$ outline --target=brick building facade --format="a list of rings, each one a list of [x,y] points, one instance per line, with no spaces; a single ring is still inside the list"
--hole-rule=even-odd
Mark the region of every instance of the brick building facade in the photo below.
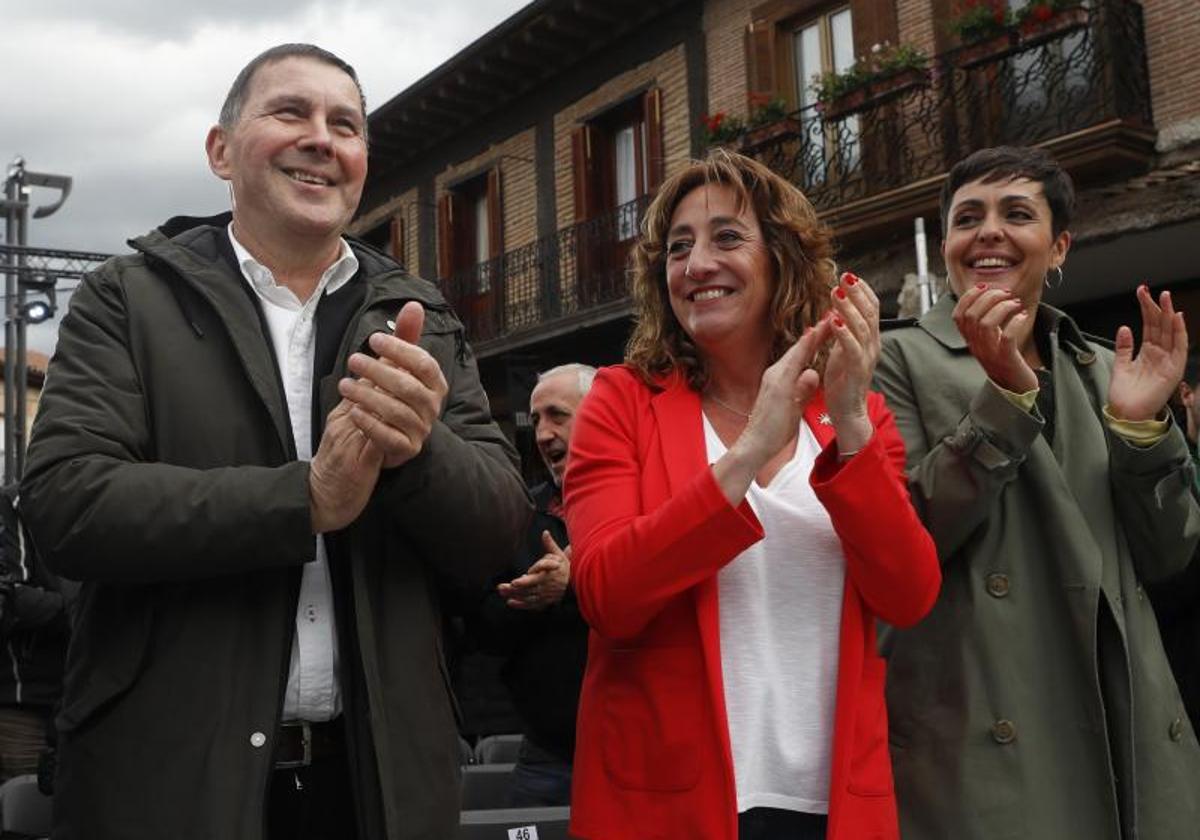
[[[840,262],[873,282],[891,315],[913,299],[900,296],[906,275],[915,273],[914,218],[925,218],[932,273],[942,273],[937,194],[948,167],[974,149],[1003,142],[1046,145],[1074,174],[1081,194],[1064,286],[1047,295],[1098,334],[1111,336],[1118,322],[1137,322],[1134,286],[1170,287],[1200,325],[1200,69],[1189,48],[1200,39],[1200,5],[1193,0],[1087,0],[1072,8],[1045,0],[1047,11],[1034,15],[1028,0],[1007,0],[1016,23],[982,35],[954,31],[960,0],[572,0],[537,0],[371,114],[371,172],[355,230],[424,276],[438,279],[467,326],[496,416],[528,452],[523,413],[535,371],[566,361],[618,362],[630,321],[624,261],[642,209],[659,181],[705,148],[700,117],[718,113],[747,122],[772,99],[787,113],[760,132],[731,139],[804,187],[838,237]],[[867,56],[885,57],[900,45],[926,56],[904,88],[881,76],[864,84],[857,99],[817,101],[807,70],[841,71]]]

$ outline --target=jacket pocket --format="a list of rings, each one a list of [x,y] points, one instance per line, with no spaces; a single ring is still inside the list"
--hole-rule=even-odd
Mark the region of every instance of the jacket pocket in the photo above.
[[[699,651],[690,647],[611,648],[608,652],[609,677],[603,695],[603,750],[605,766],[611,777],[622,787],[655,792],[677,792],[689,790],[697,784],[700,774],[700,741],[710,736],[703,726],[705,689]]]
[[[142,671],[150,633],[152,611],[147,594],[141,588],[97,585],[81,597],[80,612],[70,644],[65,668],[62,707],[57,719],[60,728],[66,731],[76,730],[127,691]]]
[[[848,788],[851,793],[860,796],[890,796],[893,791],[893,778],[888,745],[888,725],[884,693],[886,661],[879,656],[867,656],[864,661],[860,690],[855,711],[854,730]]]

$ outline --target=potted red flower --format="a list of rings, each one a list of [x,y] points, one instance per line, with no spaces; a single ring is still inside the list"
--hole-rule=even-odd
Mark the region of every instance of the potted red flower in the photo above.
[[[967,68],[999,59],[1017,48],[1016,32],[1012,27],[1014,19],[1006,0],[959,0],[955,7],[955,15],[946,25],[947,30],[958,38],[962,46],[953,53],[954,62],[958,67]]]
[[[1031,47],[1061,37],[1070,31],[1088,26],[1089,20],[1089,10],[1079,4],[1077,0],[1035,0],[1022,8],[1018,13],[1017,23],[1022,47]]]
[[[700,118],[699,130],[702,143],[707,147],[733,144],[740,138],[745,129],[744,125],[741,120],[735,117],[729,117],[725,112],[721,111],[711,115],[705,114]]]

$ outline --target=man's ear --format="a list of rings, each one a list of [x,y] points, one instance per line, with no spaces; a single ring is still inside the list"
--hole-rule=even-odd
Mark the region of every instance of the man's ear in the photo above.
[[[206,136],[205,146],[209,164],[211,171],[218,177],[224,180],[230,180],[232,173],[228,158],[229,154],[228,136],[226,131],[221,125],[213,125]]]

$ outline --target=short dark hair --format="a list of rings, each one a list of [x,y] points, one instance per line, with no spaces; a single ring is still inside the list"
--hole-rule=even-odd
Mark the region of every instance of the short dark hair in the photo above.
[[[247,92],[255,74],[261,67],[289,58],[310,58],[337,68],[347,74],[354,82],[359,95],[363,118],[363,130],[365,138],[367,109],[362,86],[353,67],[338,56],[316,45],[303,43],[286,43],[269,48],[258,55],[242,68],[233,82],[220,110],[219,123],[226,130],[231,130],[240,118]]]
[[[1069,228],[1075,204],[1075,193],[1071,178],[1045,149],[1033,147],[998,146],[977,151],[955,164],[943,185],[940,200],[943,235],[948,228],[948,218],[954,194],[965,184],[981,180],[985,183],[1022,178],[1040,183],[1052,214],[1052,230],[1055,237]]]

